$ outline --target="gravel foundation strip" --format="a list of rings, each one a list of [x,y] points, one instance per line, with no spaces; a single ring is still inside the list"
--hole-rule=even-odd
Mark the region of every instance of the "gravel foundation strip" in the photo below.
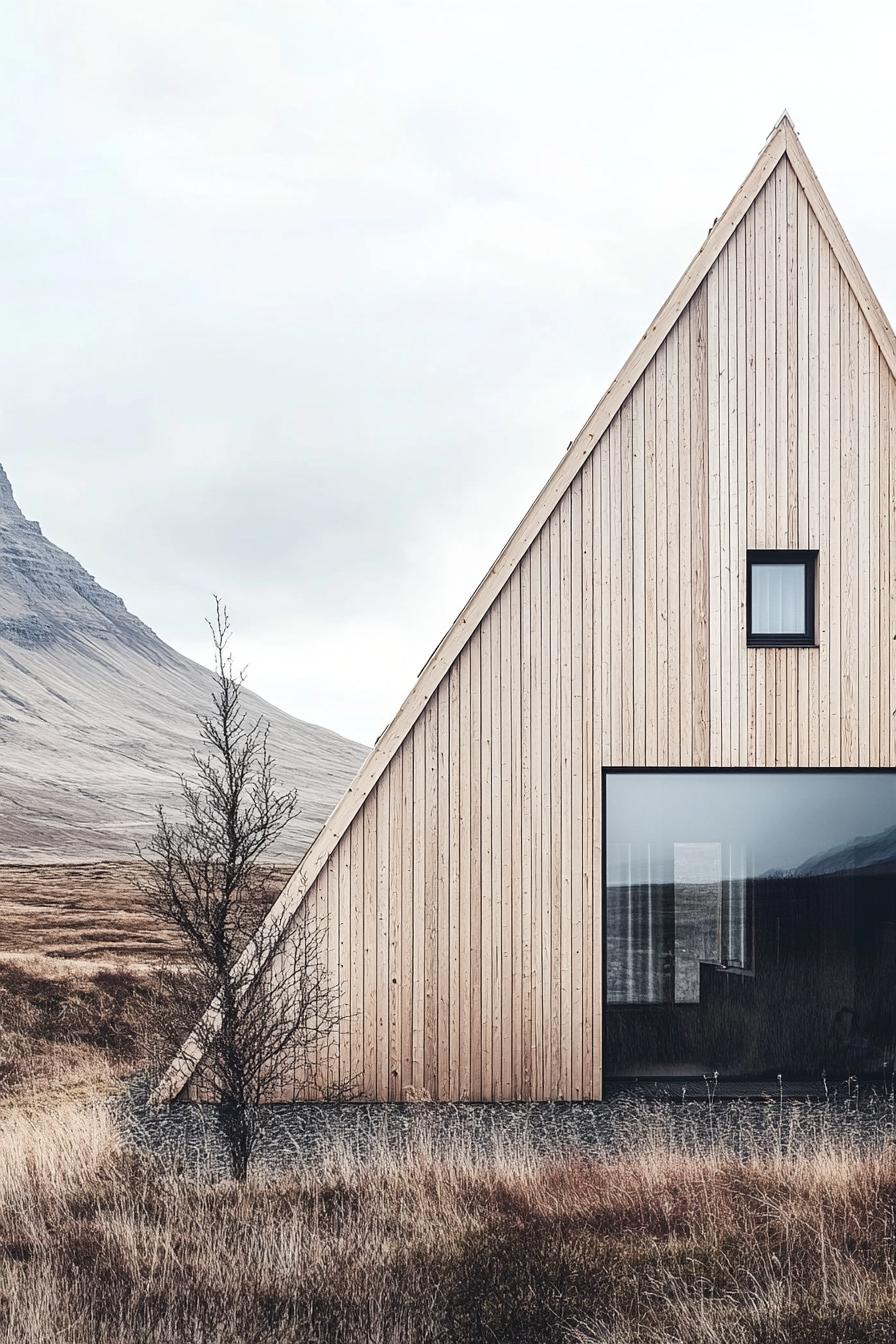
[[[848,1142],[860,1148],[896,1148],[896,1107],[892,1093],[845,1089],[826,1098],[771,1097],[765,1100],[669,1099],[626,1088],[597,1103],[345,1103],[274,1105],[253,1160],[254,1168],[274,1171],[317,1165],[338,1152],[359,1163],[391,1149],[398,1153],[425,1145],[432,1153],[464,1151],[472,1160],[497,1160],[524,1152],[541,1157],[565,1154],[621,1155],[653,1143],[701,1152],[720,1151],[742,1158],[761,1155],[795,1155],[831,1142]],[[127,1142],[155,1155],[174,1170],[214,1177],[227,1171],[216,1106],[176,1103],[157,1109],[148,1102],[149,1082],[137,1077],[115,1106]]]

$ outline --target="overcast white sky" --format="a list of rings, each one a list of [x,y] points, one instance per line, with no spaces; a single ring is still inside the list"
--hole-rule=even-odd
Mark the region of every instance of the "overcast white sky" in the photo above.
[[[896,118],[893,100],[893,22],[888,4],[695,3],[624,5],[549,3],[227,0],[7,0],[0,13],[0,130],[3,338],[0,362],[0,454],[24,510],[173,645],[204,661],[203,621],[214,589],[227,598],[253,686],[289,711],[369,742],[384,727],[431,651],[658,308],[748,168],[786,105],[886,309],[896,312]]]

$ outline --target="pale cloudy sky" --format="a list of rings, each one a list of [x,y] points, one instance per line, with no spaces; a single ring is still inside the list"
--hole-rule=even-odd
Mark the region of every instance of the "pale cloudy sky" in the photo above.
[[[608,384],[738,184],[785,105],[886,308],[896,312],[896,121],[892,93],[893,20],[889,4],[549,3],[228,0],[7,0],[0,11],[0,138],[3,335],[0,363],[0,454],[24,510],[173,645],[204,660],[203,620],[215,589],[228,599],[253,686],[289,711],[369,742],[388,721],[433,647]]]

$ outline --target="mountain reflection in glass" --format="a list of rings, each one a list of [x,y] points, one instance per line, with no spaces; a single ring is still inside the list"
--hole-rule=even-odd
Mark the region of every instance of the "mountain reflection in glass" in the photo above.
[[[892,1071],[896,1054],[896,773],[872,771],[609,772],[606,777],[605,1068],[607,1076],[686,1077],[708,1074],[749,1078],[820,1078],[822,1073],[883,1077]]]

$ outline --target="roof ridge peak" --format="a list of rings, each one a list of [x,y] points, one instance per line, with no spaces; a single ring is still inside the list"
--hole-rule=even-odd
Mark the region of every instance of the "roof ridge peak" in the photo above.
[[[773,126],[767,138],[769,140],[782,128],[787,129],[798,137],[798,132],[794,122],[786,107],[785,107]]]

